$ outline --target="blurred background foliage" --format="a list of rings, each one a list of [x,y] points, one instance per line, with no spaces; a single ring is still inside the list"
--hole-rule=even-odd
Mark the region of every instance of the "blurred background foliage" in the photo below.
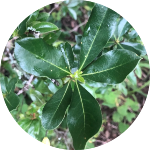
[[[65,118],[59,127],[54,130],[46,131],[41,124],[41,115],[43,106],[52,96],[59,89],[69,80],[66,78],[56,80],[44,78],[38,78],[26,73],[19,67],[13,55],[14,47],[14,43],[17,38],[28,36],[33,36],[35,33],[31,27],[26,28],[26,35],[23,30],[23,22],[26,22],[28,18],[28,25],[31,19],[33,19],[34,15],[29,16],[19,25],[11,36],[6,46],[2,57],[1,66],[1,72],[0,74],[1,78],[5,76],[10,81],[11,79],[19,77],[19,79],[15,86],[14,92],[19,96],[19,104],[17,109],[11,111],[12,116],[21,127],[34,138],[40,141],[42,141],[44,137],[48,137],[52,146],[63,149],[73,149],[71,135],[69,134]],[[128,128],[134,121],[143,107],[146,99],[150,82],[149,78],[150,74],[148,55],[141,57],[143,58],[133,71],[127,76],[124,82],[116,85],[108,85],[88,80],[84,86],[97,100],[99,102],[103,116],[103,124],[98,133],[88,141],[86,147],[87,149],[102,145],[116,138]],[[40,38],[45,38],[46,41],[56,47],[64,42],[69,42],[72,46],[76,61],[78,62],[81,46],[81,40],[84,27],[87,22],[93,7],[94,3],[88,1],[78,0],[66,0],[66,1],[48,5],[38,10],[41,12],[39,13],[36,21],[43,21],[50,22],[56,25],[60,28],[60,31],[52,32],[48,35],[40,35]],[[139,36],[132,26],[128,26],[125,34],[121,37],[121,41],[138,43],[142,46],[144,46]],[[112,38],[103,51],[103,53],[117,48],[116,44],[113,38]],[[118,22],[122,19],[121,15]]]

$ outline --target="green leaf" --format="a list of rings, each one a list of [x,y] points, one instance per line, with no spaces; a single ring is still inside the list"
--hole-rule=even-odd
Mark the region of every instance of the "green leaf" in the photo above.
[[[139,109],[139,103],[132,100],[133,99],[127,98],[126,101],[126,105],[130,107],[133,111],[138,111]]]
[[[85,149],[88,149],[95,148],[94,143],[92,143],[88,141],[86,145]]]
[[[11,93],[9,92],[14,91],[15,87],[16,82],[17,84],[17,78],[12,78],[8,83],[7,85],[6,83],[6,88],[8,93]]]
[[[43,39],[46,43],[50,45],[54,43],[59,37],[61,33],[61,31],[59,30],[55,32],[52,32],[46,35]]]
[[[132,31],[128,33],[127,37],[129,40],[132,39],[136,38],[138,36],[138,32],[137,34],[136,30],[132,30]]]
[[[115,30],[118,16],[118,14],[112,10],[106,7],[99,4],[96,4],[92,11],[92,13],[90,17],[88,22],[85,27],[82,39],[82,44],[80,56],[80,70],[82,70],[84,68],[95,59],[97,55],[101,52],[103,48],[106,44],[113,34]]]
[[[75,20],[77,20],[77,14],[75,10],[71,8],[68,8],[69,13],[71,17]]]
[[[121,49],[119,50],[114,50],[110,51],[103,55],[99,58],[83,71],[83,75],[82,75],[85,79],[89,79],[94,81],[99,82],[111,84],[114,84],[121,83],[126,77],[135,67],[139,61],[140,59],[140,57],[135,54],[135,53]]]
[[[33,102],[37,102],[35,103],[40,106],[45,103],[44,98],[40,92],[36,90],[34,90],[30,88],[28,92],[30,97]]]
[[[70,104],[72,92],[71,87],[69,82],[68,84],[67,84],[53,95],[51,99],[48,101],[44,107],[42,115],[42,124],[44,128],[49,130],[58,127],[61,123],[65,115],[66,110],[69,104]]]
[[[137,76],[141,79],[142,77],[142,71],[140,65],[139,67],[139,63],[136,67],[136,68],[135,72]]]
[[[30,135],[34,138],[37,138],[35,137],[39,134],[40,130],[40,126],[41,126],[40,120],[37,119],[33,120],[26,118],[27,119],[20,120],[18,123],[22,129],[23,129]]]
[[[76,82],[76,83],[72,99],[71,104],[69,108],[67,119],[69,130],[73,139],[73,143],[74,147],[76,150],[80,149],[84,149],[85,146],[87,141],[98,132],[100,127],[101,127],[102,121],[102,117],[99,105],[98,103],[91,94],[86,91],[83,87]]]
[[[34,20],[35,22],[39,14],[39,10],[38,10],[36,11],[30,15],[28,20],[27,21],[27,27],[30,26],[30,25]]]
[[[32,26],[37,32],[43,33],[55,31],[59,29],[57,26],[49,22],[38,22]]]
[[[22,37],[26,36],[25,35],[26,28],[27,26],[26,27],[27,20],[30,18],[28,17],[26,18],[21,22],[17,28],[18,30],[18,35]]]
[[[119,124],[119,129],[120,133],[122,133],[128,129],[129,127],[129,125],[121,122]]]
[[[127,114],[128,107],[125,105],[123,105],[117,108],[118,113],[124,116],[128,115]]]
[[[80,2],[84,1],[82,0],[68,0],[68,2],[66,2],[68,7],[74,7],[78,5],[79,3],[80,5]]]
[[[114,112],[112,117],[114,122],[118,122],[118,123],[122,121],[123,120],[123,116],[117,112]]]
[[[8,79],[4,76],[1,76],[0,79],[0,81],[2,93],[5,93],[3,94],[7,93],[7,88],[6,88],[8,83]]]
[[[19,103],[19,99],[17,95],[14,93],[15,83],[16,85],[17,80],[16,78],[12,78],[12,79],[8,81],[8,78],[4,77],[1,77],[0,79],[2,92],[3,92],[4,99],[7,107],[9,111],[11,111],[15,109],[17,108],[15,107],[17,107]]]
[[[70,74],[64,59],[62,52],[58,49],[45,43],[42,39],[30,38],[26,38],[16,41],[15,45],[15,49],[14,51],[15,57],[18,62],[18,63],[23,70],[27,72],[36,76],[43,76],[51,78],[56,79],[62,78]]]
[[[130,24],[127,20],[123,18],[124,19],[121,19],[118,25],[118,28],[116,38],[119,39],[128,31],[129,31],[129,30],[132,26]]]
[[[71,73],[71,68],[72,68],[74,63],[74,59],[73,52],[71,46],[68,42],[65,43],[60,45],[62,53],[63,53],[66,63],[66,65],[67,63],[70,71]]]
[[[15,109],[17,108],[15,107],[17,107],[19,103],[19,99],[17,95],[13,92],[11,91],[10,93],[6,94],[6,96],[4,98],[6,105],[9,111],[11,111]]]
[[[60,89],[51,81],[50,82],[48,86],[49,90],[54,94]]]
[[[118,45],[118,49],[121,49],[119,48],[124,49],[125,49],[136,53],[137,55],[142,56],[146,55],[146,50],[144,46],[139,43],[127,42],[123,42]]]
[[[137,80],[135,75],[133,71],[127,76],[127,79],[131,82],[129,83],[135,87],[137,86]]]
[[[130,122],[132,122],[132,119],[136,117],[137,116],[133,113],[129,113],[126,115],[126,119]]]
[[[40,12],[42,13],[39,13],[37,20],[37,21],[44,22],[42,21],[47,21],[48,17],[49,19],[50,14],[45,12]]]
[[[48,84],[45,84],[47,83],[42,80],[39,80],[35,86],[34,84],[35,90],[36,90],[44,94],[50,94],[51,93],[48,87]]]

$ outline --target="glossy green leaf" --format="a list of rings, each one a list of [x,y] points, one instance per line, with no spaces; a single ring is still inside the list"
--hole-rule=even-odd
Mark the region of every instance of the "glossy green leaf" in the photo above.
[[[118,25],[118,28],[116,38],[119,39],[128,31],[129,31],[129,30],[132,26],[130,24],[127,20],[123,18],[124,19],[121,19]]]
[[[25,35],[25,33],[27,26],[26,24],[28,19],[30,18],[28,17],[26,18],[21,22],[17,28],[18,30],[18,35],[22,37],[26,36]]]
[[[76,83],[72,99],[71,104],[69,108],[67,119],[69,130],[73,139],[73,143],[75,150],[84,149],[85,146],[87,141],[98,132],[100,127],[101,127],[102,122],[102,118],[99,104],[98,103],[90,93],[85,90],[82,86],[77,83]]]
[[[123,49],[119,49],[121,50],[114,50],[110,51],[103,55],[99,58],[83,71],[83,75],[82,75],[85,79],[89,79],[94,81],[99,82],[111,84],[121,83],[132,70],[134,69],[141,58],[134,53]]]
[[[37,119],[33,120],[26,118],[27,119],[20,120],[18,123],[22,129],[23,129],[30,135],[34,138],[37,138],[35,137],[39,134],[41,125],[40,120]]]
[[[42,22],[47,21],[48,17],[49,19],[50,13],[42,12],[40,13],[39,14],[37,20],[37,21],[41,21]]]
[[[119,129],[120,133],[122,133],[128,129],[129,127],[129,125],[121,122],[119,124]]]
[[[50,32],[58,30],[58,27],[55,25],[49,22],[38,22],[32,26],[37,32],[43,33]]]
[[[51,78],[56,79],[62,78],[70,74],[69,72],[69,68],[66,68],[67,66],[64,59],[62,52],[58,49],[45,43],[42,39],[30,38],[26,38],[16,41],[15,46],[15,52],[14,50],[15,57],[18,62],[18,63],[23,70],[27,72],[36,76],[43,76]]]
[[[44,37],[43,39],[46,43],[50,45],[54,43],[59,37],[61,33],[61,32],[59,29],[58,31],[49,33],[49,34]]]
[[[73,67],[74,61],[74,57],[71,45],[67,42],[65,43],[60,45],[62,53],[63,53],[66,63],[66,65],[67,63],[70,71],[71,73],[71,68]]]
[[[82,70],[84,68],[95,59],[97,55],[101,52],[103,48],[106,44],[113,34],[115,30],[116,26],[116,22],[118,17],[118,14],[112,10],[106,7],[99,4],[96,4],[92,11],[92,13],[90,17],[88,22],[85,27],[82,39],[82,44],[80,56],[80,70]]]
[[[34,12],[30,15],[28,20],[27,21],[27,27],[30,26],[30,25],[34,20],[35,22],[39,14],[39,10],[38,10]]]
[[[46,104],[43,109],[42,118],[42,124],[45,129],[53,129],[59,126],[61,123],[65,115],[66,110],[70,103],[72,94],[72,91],[70,83],[67,83],[65,86],[55,93],[52,97]]]
[[[75,20],[77,20],[77,14],[75,10],[71,8],[68,8],[69,13],[71,17]]]
[[[17,108],[15,107],[17,107],[19,103],[19,99],[17,95],[13,92],[12,91],[9,93],[5,95],[7,96],[4,96],[4,99],[7,107],[9,111],[11,111],[15,109]]]
[[[138,32],[137,34],[136,30],[132,30],[132,31],[128,33],[127,38],[129,39],[133,39],[137,37],[138,36]]]
[[[141,56],[146,55],[146,50],[144,46],[139,43],[127,42],[123,42],[118,45],[119,50],[121,47],[121,49],[125,49],[136,53],[137,55]]]

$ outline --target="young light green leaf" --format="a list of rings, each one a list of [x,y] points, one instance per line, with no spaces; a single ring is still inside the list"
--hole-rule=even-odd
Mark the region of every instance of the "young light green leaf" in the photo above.
[[[129,125],[121,122],[119,124],[119,129],[120,133],[122,133],[128,129],[129,127]]]
[[[72,91],[70,83],[67,83],[65,86],[55,93],[51,99],[47,102],[43,109],[42,118],[42,124],[44,128],[49,130],[58,127],[61,123],[65,115],[66,110],[70,103],[72,94]]]
[[[102,118],[99,104],[98,103],[90,93],[86,91],[83,87],[76,82],[76,83],[72,99],[71,104],[68,111],[67,122],[69,129],[70,132],[73,139],[73,143],[75,150],[84,149],[85,146],[87,141],[98,132],[100,127],[101,127],[102,122]]]
[[[123,49],[118,49],[120,50],[114,50],[110,51],[103,55],[99,58],[83,71],[83,75],[82,75],[85,79],[89,79],[94,81],[103,83],[114,84],[121,83],[132,70],[134,69],[141,58],[134,53]]]
[[[84,30],[84,33],[81,42],[82,44],[80,56],[80,70],[84,69],[88,64],[92,62],[101,51],[113,34],[115,30],[118,16],[118,14],[112,10],[106,7],[99,4],[96,4],[92,11],[92,13],[86,26]]]
[[[23,70],[27,72],[36,76],[43,76],[55,79],[59,79],[64,77],[70,74],[69,69],[70,68],[66,68],[67,66],[64,59],[62,52],[58,49],[45,43],[42,39],[30,38],[26,38],[16,41],[15,45],[15,49],[14,51],[15,57],[18,62],[18,63]]]

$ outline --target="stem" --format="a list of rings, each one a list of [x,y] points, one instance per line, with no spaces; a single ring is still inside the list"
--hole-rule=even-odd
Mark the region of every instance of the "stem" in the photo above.
[[[140,90],[141,90],[147,86],[149,86],[150,82],[149,80],[148,82],[147,82],[142,86],[140,88],[136,88],[135,90],[129,92],[128,95],[130,95],[136,92],[140,92],[141,94]]]
[[[27,83],[17,94],[18,95],[19,95],[28,90],[29,86],[30,86],[32,81],[34,77],[34,75],[31,75],[30,78]]]

